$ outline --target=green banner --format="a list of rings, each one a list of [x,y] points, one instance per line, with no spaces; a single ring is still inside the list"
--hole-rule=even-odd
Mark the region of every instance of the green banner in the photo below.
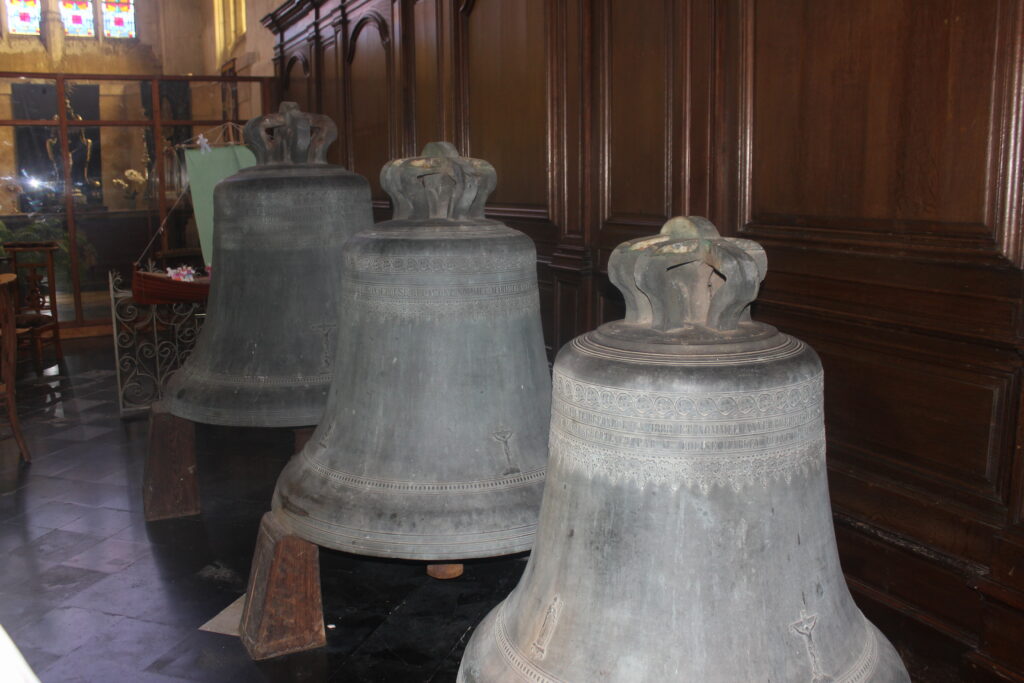
[[[252,151],[244,145],[231,145],[222,147],[214,147],[205,149],[186,149],[185,154],[188,177],[197,228],[204,261],[207,265],[212,265],[214,219],[213,196],[215,184],[244,168],[255,165],[256,160]]]

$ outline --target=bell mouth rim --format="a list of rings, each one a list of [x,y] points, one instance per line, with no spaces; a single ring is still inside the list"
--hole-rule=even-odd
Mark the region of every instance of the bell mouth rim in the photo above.
[[[468,232],[481,229],[494,233],[498,236],[508,236],[525,233],[498,220],[487,218],[463,218],[432,217],[428,218],[412,218],[390,219],[374,224],[371,228],[359,234],[368,237],[393,237],[391,233],[406,230],[414,230],[428,232],[433,228],[440,230],[463,229]]]
[[[276,176],[286,176],[291,175],[299,177],[311,175],[328,175],[351,176],[365,180],[363,176],[341,165],[328,162],[276,163],[257,164],[240,169],[224,180],[247,178],[272,173]]]
[[[531,550],[535,542],[539,522],[535,521],[519,527],[506,527],[489,529],[475,537],[445,532],[416,535],[389,530],[356,528],[347,524],[316,520],[297,514],[280,505],[275,492],[275,498],[272,504],[272,513],[282,520],[295,535],[323,547],[356,555],[389,559],[439,562],[489,558],[516,554]]]
[[[616,320],[602,325],[595,330],[582,336],[592,344],[614,350],[669,356],[716,356],[770,350],[786,343],[787,335],[782,334],[773,326],[764,323],[752,321],[741,322],[736,330],[724,331],[695,324],[665,331],[654,330],[648,323],[633,323],[622,320]]]

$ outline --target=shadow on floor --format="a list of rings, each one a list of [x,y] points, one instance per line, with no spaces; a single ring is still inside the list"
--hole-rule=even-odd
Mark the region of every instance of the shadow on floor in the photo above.
[[[260,516],[267,510],[276,477],[291,453],[291,431],[198,427],[197,436],[203,515],[147,524],[142,517],[141,481],[148,432],[145,419],[119,419],[111,345],[108,339],[65,341],[66,362],[39,379],[30,371],[19,380],[18,407],[34,463],[20,467],[12,438],[0,442],[0,620],[43,682],[88,682],[373,681],[454,681],[463,649],[473,627],[513,588],[525,565],[524,556],[468,563],[463,577],[445,582],[427,578],[421,563],[375,560],[321,549],[321,570],[328,643],[327,647],[254,664],[237,638],[197,629],[244,593]]]

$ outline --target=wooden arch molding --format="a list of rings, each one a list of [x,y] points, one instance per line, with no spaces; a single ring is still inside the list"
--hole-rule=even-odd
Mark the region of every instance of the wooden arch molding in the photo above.
[[[296,62],[300,63],[303,77],[309,78],[311,71],[309,60],[305,55],[300,53],[291,56],[286,63],[283,73],[283,89],[286,90],[290,84],[292,74],[292,70]]]
[[[384,47],[388,47],[390,42],[390,33],[387,22],[384,17],[375,11],[371,11],[359,19],[348,38],[348,44],[346,54],[346,61],[351,64],[355,55],[355,51],[358,37],[364,28],[368,25],[372,25],[377,29],[381,42]]]

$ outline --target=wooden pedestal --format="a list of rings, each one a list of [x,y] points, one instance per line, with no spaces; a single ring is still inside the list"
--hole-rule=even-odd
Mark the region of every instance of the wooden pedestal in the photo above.
[[[195,422],[172,415],[160,401],[151,405],[149,440],[149,452],[146,459],[144,479],[144,507],[146,522],[199,514],[201,510],[198,486],[195,441]],[[294,453],[301,451],[316,427],[296,427],[294,431]]]
[[[292,534],[285,523],[272,512],[266,512],[262,518],[255,549],[240,627],[242,641],[253,660],[261,660],[324,646],[326,642],[319,572],[319,546]],[[463,573],[463,564],[427,564],[427,575],[440,579],[454,579]]]
[[[297,454],[301,452],[312,436],[316,428],[313,425],[308,427],[299,427],[294,429],[294,453]]]
[[[464,568],[463,564],[427,564],[426,572],[430,577],[441,580],[447,580],[457,578],[463,574]]]
[[[241,638],[252,659],[259,660],[299,651],[320,647],[326,644],[319,577],[318,546],[291,534],[271,511],[263,516],[255,550],[241,623]]]
[[[196,476],[195,423],[170,414],[161,402],[156,402],[151,408],[149,427],[149,452],[145,463],[144,482],[144,504],[145,520],[151,521],[197,514],[200,510],[198,484]]]

